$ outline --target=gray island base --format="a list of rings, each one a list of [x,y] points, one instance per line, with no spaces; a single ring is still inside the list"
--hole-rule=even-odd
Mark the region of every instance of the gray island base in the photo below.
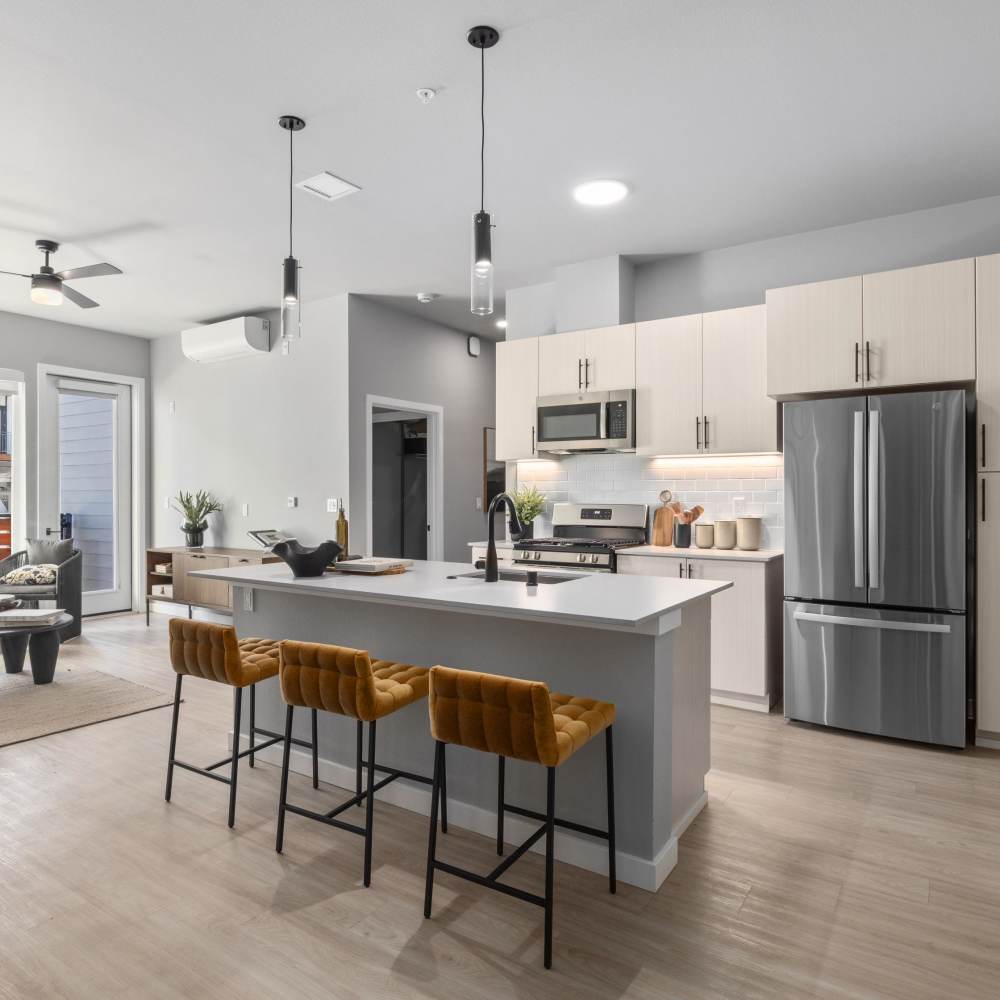
[[[375,657],[424,666],[440,664],[547,682],[552,691],[615,702],[618,716],[614,727],[618,878],[655,892],[676,863],[679,837],[707,801],[703,782],[710,765],[710,596],[733,585],[727,582],[587,573],[565,582],[537,586],[534,593],[517,580],[487,584],[471,577],[466,563],[419,562],[406,574],[378,577],[339,573],[297,581],[282,563],[198,572],[234,585],[235,624],[239,635],[324,642],[366,649]],[[489,836],[495,836],[497,759],[453,746],[448,753],[449,822]],[[594,740],[558,768],[557,815],[602,829],[606,828],[603,740]],[[434,757],[425,701],[394,715],[378,732],[378,762],[430,775]],[[319,713],[320,778],[354,792],[356,725],[342,716]],[[529,808],[545,808],[544,768],[509,760],[506,767],[507,801]],[[556,859],[596,872],[607,872],[606,844],[560,829],[556,839]],[[257,726],[283,731],[284,707],[276,678],[261,685],[257,695]],[[400,780],[386,787],[379,799],[428,815],[430,789]],[[518,843],[537,825],[508,814],[505,829],[507,843]],[[311,764],[306,755],[293,753],[293,768],[309,774]],[[297,735],[308,739],[308,712],[299,712]],[[259,756],[277,763],[279,757],[266,751]]]

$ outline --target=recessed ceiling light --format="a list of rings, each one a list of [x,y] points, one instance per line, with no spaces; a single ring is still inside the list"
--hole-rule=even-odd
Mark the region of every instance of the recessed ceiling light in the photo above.
[[[327,171],[325,171],[315,176],[298,182],[296,186],[325,200],[331,201],[361,191],[359,187]]]
[[[604,206],[616,203],[624,199],[629,192],[626,184],[620,181],[611,179],[599,179],[578,184],[573,190],[573,197],[579,203],[590,206]]]
[[[496,321],[496,327],[504,331],[507,327],[507,323],[506,319],[500,319]]]
[[[438,293],[426,292],[417,292],[416,297],[418,302],[424,304],[429,303],[440,297]]]

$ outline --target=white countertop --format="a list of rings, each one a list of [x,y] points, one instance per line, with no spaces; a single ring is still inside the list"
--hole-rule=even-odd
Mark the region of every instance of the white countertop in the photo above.
[[[761,549],[753,551],[734,549],[727,550],[717,549],[700,549],[693,545],[689,548],[682,549],[671,546],[642,545],[620,550],[618,554],[619,558],[635,556],[652,556],[699,559],[710,559],[764,562],[783,557],[783,549]],[[495,542],[498,550],[510,550],[513,546],[512,542],[506,540]],[[485,541],[469,542],[469,548],[484,548],[489,544]]]
[[[286,564],[276,563],[196,571],[193,575],[224,581],[233,585],[302,595],[408,606],[537,621],[657,634],[679,623],[679,615],[672,624],[661,621],[688,604],[732,587],[732,582],[598,573],[587,573],[563,583],[538,585],[531,593],[523,582],[505,581],[490,584],[463,576],[474,571],[469,563],[418,561],[404,574],[372,576],[334,572],[318,578],[294,578]]]

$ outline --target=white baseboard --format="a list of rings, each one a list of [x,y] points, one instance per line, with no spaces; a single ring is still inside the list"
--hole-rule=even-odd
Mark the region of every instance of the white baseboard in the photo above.
[[[977,747],[1000,750],[1000,734],[984,731],[977,731],[975,741]]]
[[[770,695],[760,696],[746,695],[730,692],[717,691],[713,689],[711,693],[711,703],[731,707],[764,713],[769,713],[772,706]]]
[[[677,839],[704,806],[707,797],[704,793],[677,825],[668,841],[651,861],[618,850],[616,854],[617,879],[647,891],[656,891],[677,863]],[[608,869],[608,852],[604,843],[557,828],[554,847],[556,860],[606,876]],[[448,798],[448,823],[491,838],[496,836],[496,814],[490,810]],[[399,779],[378,792],[378,799],[425,816],[430,816],[430,788]],[[321,781],[354,791],[356,779],[354,767],[319,758],[319,776]],[[536,822],[509,813],[505,818],[505,842],[515,845],[527,838],[538,827]],[[309,777],[312,773],[312,758],[309,752],[293,747],[290,759],[291,770]],[[256,753],[257,759],[279,767],[283,751],[276,745]],[[531,849],[537,853],[544,853],[544,844],[538,843]]]

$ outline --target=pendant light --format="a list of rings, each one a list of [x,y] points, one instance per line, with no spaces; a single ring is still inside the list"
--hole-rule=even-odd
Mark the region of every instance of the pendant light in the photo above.
[[[283,274],[281,312],[281,337],[285,340],[301,336],[301,309],[299,279],[299,265],[293,254],[293,143],[294,133],[305,128],[305,121],[297,116],[282,116],[279,120],[280,127],[288,132],[289,136],[289,252],[283,263]]]
[[[471,284],[470,307],[473,314],[481,316],[490,315],[493,311],[493,268],[491,238],[491,216],[485,209],[485,50],[494,46],[499,41],[499,32],[493,27],[480,25],[470,30],[467,37],[469,43],[481,52],[481,149],[480,153],[481,181],[481,208],[473,217]]]

